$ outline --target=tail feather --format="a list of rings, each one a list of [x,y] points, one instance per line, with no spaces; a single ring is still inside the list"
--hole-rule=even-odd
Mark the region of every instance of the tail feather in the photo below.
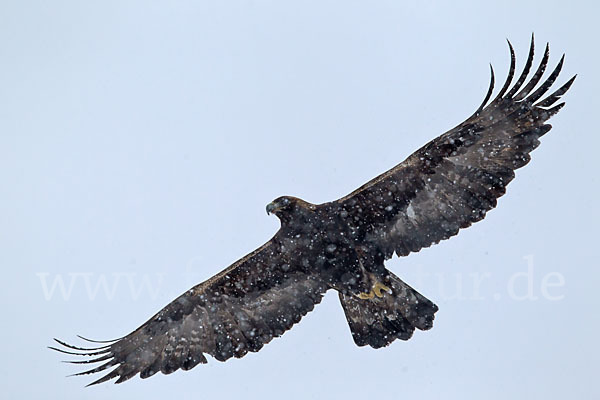
[[[390,292],[383,292],[383,298],[375,297],[371,299],[361,299],[351,294],[339,293],[340,300],[350,327],[354,341],[359,346],[369,345],[374,348],[379,348],[387,346],[396,339],[407,340],[411,338],[415,328],[422,330],[429,330],[433,325],[434,315],[438,308],[435,304],[416,291],[390,272],[384,284],[390,288]]]

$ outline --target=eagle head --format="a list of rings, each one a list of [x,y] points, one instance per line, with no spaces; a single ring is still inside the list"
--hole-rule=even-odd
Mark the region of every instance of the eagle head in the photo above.
[[[310,212],[310,211],[314,210],[315,206],[305,201],[295,197],[289,196],[281,196],[274,200],[266,206],[266,210],[267,214],[274,214],[281,220],[285,222],[291,221],[296,214],[305,214],[306,211]]]

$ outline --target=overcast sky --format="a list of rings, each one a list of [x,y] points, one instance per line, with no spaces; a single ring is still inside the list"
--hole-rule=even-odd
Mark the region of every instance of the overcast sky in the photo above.
[[[175,398],[389,398],[449,399],[592,398],[600,395],[597,380],[598,282],[598,147],[598,10],[594,2],[477,2],[369,1],[299,1],[100,1],[2,1],[0,5],[0,261],[3,273],[0,381],[5,398],[88,399]],[[106,340],[128,334],[180,293],[222,269],[268,240],[278,230],[278,218],[265,216],[265,205],[279,195],[294,195],[315,203],[337,199],[399,162],[424,143],[461,122],[474,111],[486,93],[491,61],[501,82],[510,63],[506,37],[515,45],[518,69],[524,65],[531,33],[535,31],[539,53],[549,40],[553,65],[564,51],[568,54],[559,85],[577,72],[579,77],[565,99],[567,105],[551,122],[554,127],[486,219],[448,241],[406,258],[389,260],[386,266],[440,306],[433,329],[381,350],[355,347],[336,294],[332,293],[298,325],[258,353],[224,363],[213,360],[190,371],[83,389],[94,377],[64,378],[82,369],[59,362],[65,357],[46,349],[54,336],[79,344],[75,334]]]

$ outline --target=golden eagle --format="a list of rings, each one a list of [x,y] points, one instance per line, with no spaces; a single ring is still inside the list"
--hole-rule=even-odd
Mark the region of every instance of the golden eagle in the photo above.
[[[168,375],[178,369],[188,370],[200,363],[207,363],[206,353],[220,361],[258,351],[266,344],[289,329],[320,302],[325,292],[332,289],[337,291],[354,340],[358,346],[385,347],[396,339],[408,340],[416,329],[426,330],[431,328],[438,307],[385,268],[384,262],[395,254],[404,256],[456,235],[459,231],[484,218],[504,193],[516,170],[530,161],[529,153],[539,145],[539,138],[552,128],[545,122],[562,108],[565,103],[555,104],[573,83],[575,76],[550,95],[541,99],[554,83],[562,68],[564,56],[545,81],[537,87],[547,66],[550,51],[547,44],[541,63],[527,82],[534,56],[533,37],[523,72],[511,87],[515,71],[515,53],[509,41],[511,61],[507,79],[497,96],[490,101],[494,85],[494,74],[491,68],[491,82],[485,99],[475,113],[464,122],[423,146],[401,163],[339,200],[317,205],[293,197],[281,196],[266,206],[266,211],[276,215],[282,221],[279,231],[265,244],[206,281],[188,290],[131,333],[120,339],[92,348],[77,347],[56,340],[64,349],[52,348],[64,353],[92,357],[75,363],[102,363],[97,367],[75,375],[91,374],[115,368],[89,385],[117,378],[117,384],[138,374],[144,379],[160,371]]]

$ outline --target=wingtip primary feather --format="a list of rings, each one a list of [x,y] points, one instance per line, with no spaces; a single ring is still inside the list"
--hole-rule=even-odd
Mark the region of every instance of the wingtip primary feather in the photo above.
[[[506,95],[506,97],[510,98],[514,96],[520,89],[526,80],[529,73],[533,64],[534,57],[535,53],[535,43],[534,34],[532,33],[531,41],[527,60],[522,72],[517,81],[514,85]]]
[[[577,76],[577,73],[558,89],[554,92],[549,95],[538,103],[537,104],[538,107],[546,108],[551,106],[557,101],[568,91],[575,80]]]
[[[546,110],[547,115],[546,119],[548,119],[552,117],[552,116],[556,114],[565,106],[565,102],[562,102]]]
[[[122,339],[122,337],[120,338],[108,340],[96,340],[87,338],[81,335],[75,335],[79,338],[85,341],[87,341],[93,343],[111,343],[111,344],[121,339]]]
[[[511,61],[508,74],[504,84],[500,91],[496,97],[493,102],[499,101],[504,95],[509,88],[515,73],[516,65],[516,57],[514,49],[510,41],[506,39],[508,44],[510,53]]]
[[[56,338],[53,338],[53,340],[62,346],[75,351],[71,351],[52,346],[48,346],[49,349],[66,354],[72,355],[89,356],[103,354],[110,350],[110,345],[100,347],[88,348],[79,347],[71,345],[67,343]]]
[[[87,351],[93,351],[105,349],[109,347],[111,346],[109,345],[99,347],[89,348],[79,347],[72,345],[69,344],[56,338],[53,338],[54,341],[65,347],[76,350]]]
[[[537,84],[541,79],[546,69],[550,54],[549,43],[546,43],[544,54],[538,68],[530,80],[520,92],[515,95],[514,100],[516,101],[520,101],[526,98],[532,90]]]
[[[534,103],[549,90],[556,80],[562,69],[564,62],[565,58],[565,54],[563,54],[559,62],[548,78],[543,83],[537,90],[529,95],[526,99],[532,103]]]
[[[478,108],[469,119],[478,116],[481,111],[483,110],[491,96],[492,95],[495,83],[495,79],[494,70],[492,65],[490,62],[490,74],[491,74],[489,87],[486,95],[480,106]]]
[[[87,353],[77,352],[73,352],[62,349],[57,348],[52,346],[48,346],[49,349],[65,354],[71,355],[82,356],[92,356],[104,354],[110,351],[109,349],[108,349],[101,351]]]
[[[94,381],[86,385],[85,387],[88,387],[96,385],[110,380],[113,379],[119,375],[118,371],[119,369],[118,367],[113,370],[105,375]],[[117,383],[119,382],[115,382],[115,384]]]
[[[64,363],[75,364],[86,364],[95,363],[107,360],[108,360],[114,357],[110,353],[103,356],[88,360],[75,361],[71,360],[66,360],[60,361]]]
[[[72,374],[67,377],[80,376],[92,374],[103,371],[114,366],[118,364],[114,359],[111,359],[111,360],[97,367],[93,368],[77,373]],[[111,373],[118,370],[118,368],[114,370]]]

